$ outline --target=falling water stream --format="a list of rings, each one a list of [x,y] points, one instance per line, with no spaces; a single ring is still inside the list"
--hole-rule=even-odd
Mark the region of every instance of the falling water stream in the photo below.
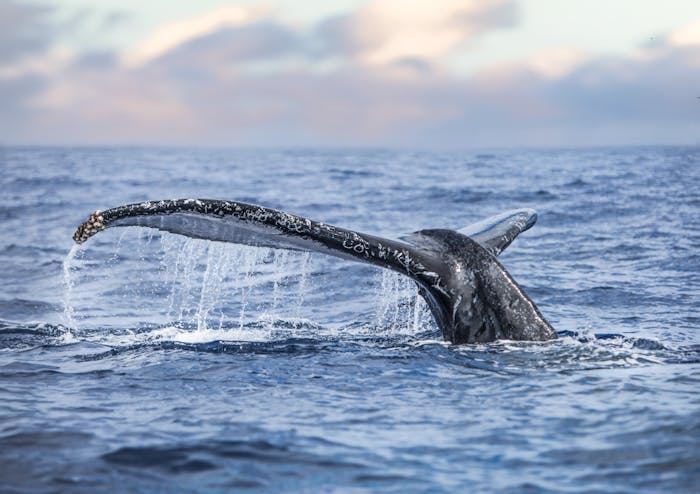
[[[311,269],[311,253],[250,247],[186,238],[169,234],[162,234],[158,243],[149,236],[145,239],[149,247],[144,248],[142,231],[133,239],[123,232],[115,245],[86,260],[82,246],[73,246],[63,262],[64,286],[64,324],[77,334],[103,343],[132,344],[148,339],[199,342],[219,340],[264,341],[280,336],[318,336],[319,324],[324,327],[324,334],[387,336],[400,333],[414,334],[424,330],[432,324],[432,316],[410,279],[387,270],[376,270],[368,289],[368,298],[373,306],[364,308],[370,319],[350,327],[334,328],[332,323],[312,321],[305,314],[305,300],[318,291],[318,287],[310,285],[310,275],[323,282],[323,276]],[[129,314],[142,322],[126,335],[110,336],[108,327],[95,332],[100,326],[96,299],[103,293],[119,293],[131,303],[146,289],[149,295],[157,294],[161,304],[142,300],[141,313]],[[142,243],[133,250],[136,254],[129,259],[123,259],[122,244],[131,240]],[[143,331],[144,321],[159,321],[148,331]],[[149,262],[158,257],[158,269],[153,271]],[[105,312],[119,311],[117,307],[100,307]],[[131,276],[124,274],[124,263],[134,264],[126,270]],[[75,292],[80,292],[80,302],[76,302]],[[330,261],[340,265],[344,261]]]

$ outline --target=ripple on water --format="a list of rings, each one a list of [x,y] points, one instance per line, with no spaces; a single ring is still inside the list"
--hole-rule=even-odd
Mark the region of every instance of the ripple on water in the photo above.
[[[4,283],[0,287],[0,478],[18,492],[111,492],[116,486],[124,491],[227,492],[251,488],[258,491],[459,492],[693,492],[697,490],[699,327],[697,232],[698,153],[691,148],[465,152],[414,152],[326,150],[48,149],[3,150],[5,181],[14,183],[0,203],[8,227],[0,253]],[[241,249],[132,228],[104,232],[65,257],[73,227],[91,210],[139,200],[201,195],[261,203],[368,232],[410,232],[422,228],[458,228],[509,208],[532,207],[540,211],[539,221],[502,255],[500,259],[560,332],[559,340],[543,343],[506,342],[464,346],[446,345],[410,282],[391,274],[319,256]],[[66,178],[91,176],[90,187]]]

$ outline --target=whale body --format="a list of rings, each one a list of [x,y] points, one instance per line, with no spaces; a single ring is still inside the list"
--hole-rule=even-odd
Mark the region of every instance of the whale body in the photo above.
[[[401,273],[415,281],[420,295],[425,299],[446,340],[456,344],[489,342],[500,339],[542,341],[556,338],[555,332],[532,301],[496,258],[519,234],[534,225],[537,217],[535,211],[528,209],[510,211],[459,230],[439,229],[425,229],[394,239],[380,237],[334,226],[270,208],[241,202],[203,199],[179,199],[136,203],[96,212],[78,227],[73,237],[79,244],[105,228],[131,226],[149,227],[194,238],[264,247],[323,253],[345,259],[367,263]]]

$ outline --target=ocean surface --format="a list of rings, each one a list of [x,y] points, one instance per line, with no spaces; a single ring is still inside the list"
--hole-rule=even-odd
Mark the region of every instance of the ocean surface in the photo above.
[[[651,148],[421,152],[380,150],[236,150],[133,148],[1,148],[0,153],[0,489],[2,493],[221,492],[631,492],[697,492],[700,485],[700,148]],[[208,242],[136,227],[108,229],[79,247],[70,239],[77,225],[95,210],[138,201],[188,197],[235,200],[260,204],[367,233],[395,235],[425,228],[458,228],[509,209],[529,207],[539,211],[539,220],[499,257],[561,336],[552,342],[509,342],[457,346],[446,343],[409,279],[371,267],[324,256]]]

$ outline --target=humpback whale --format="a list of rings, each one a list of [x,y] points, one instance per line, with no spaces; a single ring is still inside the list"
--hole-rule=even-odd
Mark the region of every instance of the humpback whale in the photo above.
[[[491,342],[498,339],[543,341],[556,338],[556,333],[531,300],[496,258],[519,234],[534,225],[537,216],[535,211],[528,209],[510,211],[459,230],[439,229],[425,229],[393,239],[366,234],[330,225],[266,207],[239,202],[207,199],[179,199],[135,203],[95,212],[77,228],[73,238],[79,244],[100,231],[112,227],[136,226],[149,227],[194,238],[271,248],[318,252],[345,259],[367,263],[394,271],[409,277],[416,283],[419,293],[426,301],[445,339],[455,344]]]

